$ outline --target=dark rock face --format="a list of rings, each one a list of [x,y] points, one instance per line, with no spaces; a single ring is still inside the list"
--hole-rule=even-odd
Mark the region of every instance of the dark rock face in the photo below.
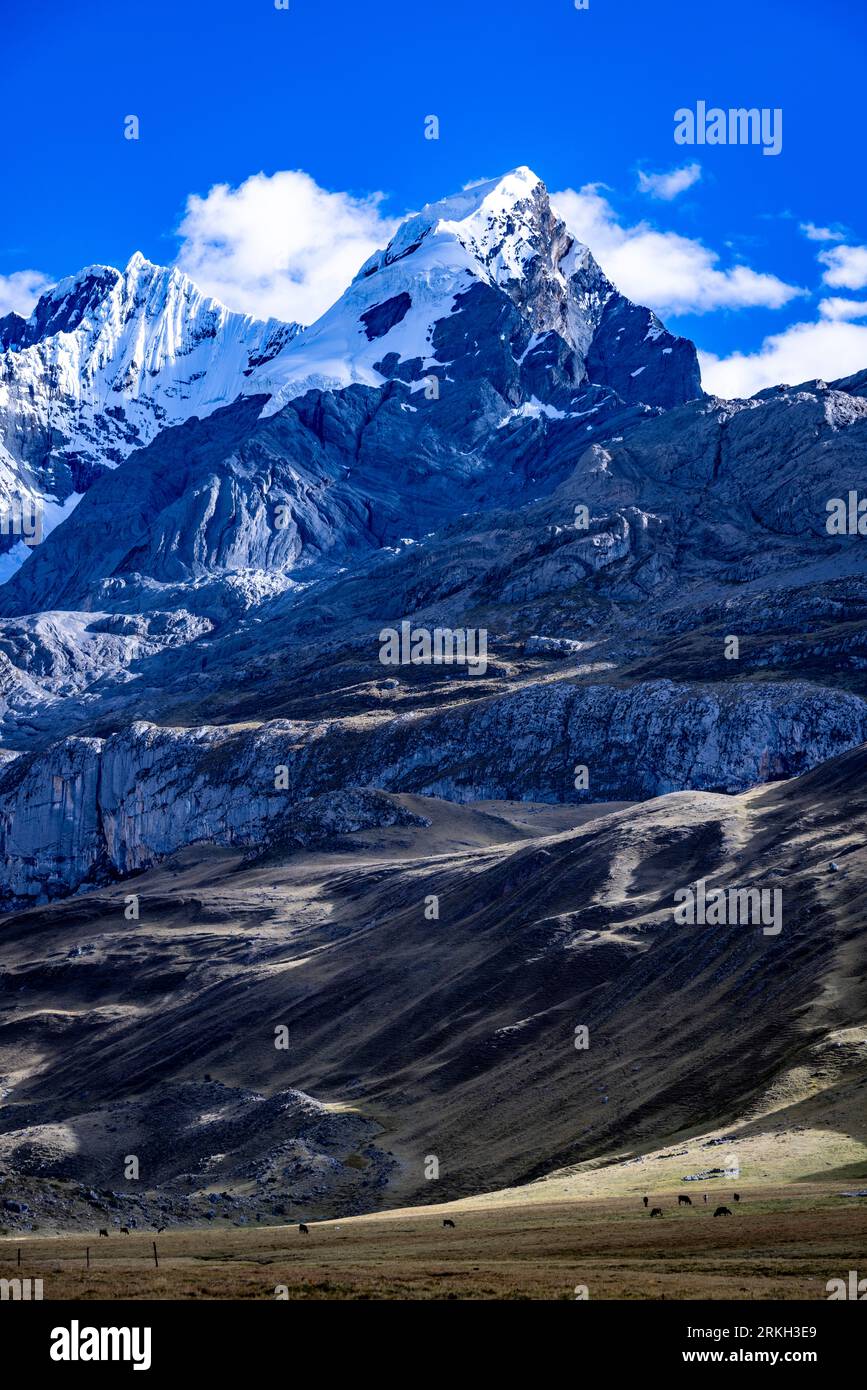
[[[405,291],[361,315],[367,337],[370,341],[383,336],[393,327],[402,321],[411,307],[411,296]]]
[[[0,317],[0,351],[5,351],[22,346],[27,332],[27,320],[12,310],[9,314]]]
[[[702,396],[700,374],[693,346],[688,340],[673,335],[666,330],[652,312],[635,305],[621,296],[616,296],[607,302],[588,354],[586,368],[589,379],[610,385],[628,404],[647,401],[669,408]],[[647,343],[653,342],[655,353],[648,354]]]
[[[41,297],[17,344],[18,347],[27,347],[55,334],[72,332],[79,327],[87,314],[99,309],[109,291],[123,279],[122,274],[113,267],[94,267],[73,281],[68,288],[59,292],[51,291]]]
[[[598,568],[605,551],[573,528],[575,505],[585,504],[598,514],[633,507],[628,548],[644,557],[641,589],[671,583],[686,554],[717,583],[757,576],[755,545],[769,545],[761,564],[779,570],[795,563],[804,536],[814,540],[816,560],[860,553],[856,540],[829,538],[826,529],[827,499],[844,493],[867,441],[865,398],[834,388],[778,393],[747,404],[702,400],[662,413],[627,405],[613,391],[574,385],[577,361],[561,340],[552,335],[535,342],[506,296],[479,284],[456,301],[454,313],[437,330],[434,348],[450,369],[437,398],[396,380],[379,389],[355,386],[340,392],[313,392],[292,401],[277,415],[258,418],[264,398],[249,397],[206,418],[166,432],[119,469],[100,478],[59,532],[36,549],[24,569],[0,590],[0,611],[8,617],[47,608],[112,607],[140,593],[143,583],[170,584],[259,569],[273,574],[319,573],[399,545],[408,534],[416,540],[481,509],[525,509],[542,493],[563,489],[561,509],[551,504],[547,521],[560,528],[547,534],[543,564],[513,556],[511,580],[501,586],[501,597],[544,595],[556,551],[571,557],[588,552],[578,568],[561,566],[555,587],[567,588]],[[533,519],[523,513],[508,524],[522,532]],[[533,387],[550,386],[546,403]],[[532,553],[543,560],[536,536]]]
[[[113,470],[103,474],[83,500],[88,506],[83,518],[72,515],[73,532],[53,532],[35,552],[36,566],[26,565],[0,592],[7,606],[21,594],[19,612],[44,608],[89,606],[88,595],[99,578],[149,571],[148,553],[153,557],[152,566],[164,581],[189,577],[188,563],[196,565],[196,556],[208,554],[208,538],[199,534],[203,518],[209,514],[211,490],[216,489],[216,510],[213,514],[213,536],[218,535],[231,515],[236,488],[225,465],[250,429],[254,428],[263,400],[254,396],[219,414],[219,420],[196,421],[164,436],[169,448],[156,468],[147,449],[131,460],[132,475]],[[220,482],[213,472],[214,464],[222,465],[227,481],[220,499]],[[75,578],[66,562],[71,544],[76,551]],[[186,538],[179,551],[177,541],[182,532]],[[125,513],[119,526],[119,512]]]

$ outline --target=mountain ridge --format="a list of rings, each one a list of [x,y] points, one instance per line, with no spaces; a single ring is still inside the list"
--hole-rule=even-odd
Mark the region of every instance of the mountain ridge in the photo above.
[[[29,319],[11,325],[6,317],[0,368],[0,508],[26,503],[45,510],[45,503],[66,504],[66,515],[95,479],[166,427],[206,413],[238,396],[240,383],[286,345],[301,327],[234,313],[203,293],[177,269],[158,267],[136,252],[123,271],[95,265],[63,280],[41,296]],[[4,577],[27,557],[27,547],[13,533],[0,537],[0,545],[6,549]]]
[[[376,387],[398,375],[419,390],[431,376],[445,379],[448,373],[428,349],[459,298],[477,287],[507,294],[535,335],[524,347],[546,372],[549,355],[569,385],[609,384],[626,403],[670,404],[702,391],[694,345],[667,333],[654,315],[622,298],[555,214],[542,181],[524,167],[479,189],[435,203],[406,220],[386,249],[371,256],[342,296],[310,327],[235,313],[203,293],[176,267],[158,267],[136,251],[123,271],[95,264],[63,279],[41,296],[28,320],[8,314],[0,325],[0,508],[25,504],[43,509],[45,531],[68,515],[96,478],[167,428],[229,404],[243,394],[267,394],[266,416],[312,388],[334,390],[356,383]],[[8,578],[27,557],[28,547],[13,534],[0,536],[0,578]]]

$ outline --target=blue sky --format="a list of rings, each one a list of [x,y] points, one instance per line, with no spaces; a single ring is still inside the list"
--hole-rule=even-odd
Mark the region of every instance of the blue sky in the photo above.
[[[123,266],[135,249],[164,264],[178,258],[237,308],[285,314],[296,305],[308,315],[316,293],[304,281],[339,279],[354,254],[404,212],[477,180],[527,163],[558,193],[598,257],[628,294],[658,306],[669,324],[718,358],[761,354],[767,335],[784,335],[784,351],[764,351],[763,370],[808,367],[818,353],[829,358],[825,376],[860,352],[867,335],[867,204],[863,155],[867,8],[847,0],[733,0],[713,8],[631,0],[595,0],[582,12],[569,0],[379,0],[289,0],[285,11],[269,0],[148,0],[138,5],[46,2],[4,15],[4,213],[0,235],[0,272],[9,295],[57,278],[94,261]],[[673,143],[674,112],[704,99],[711,105],[783,109],[783,151],[766,157],[757,146],[683,147]],[[666,188],[638,178],[686,168],[691,185],[667,200],[653,195]],[[273,210],[289,221],[313,217],[313,246],[293,227],[286,256]],[[342,243],[342,258],[325,265],[330,225]],[[236,243],[213,258],[224,215]],[[140,139],[124,140],[124,116],[139,116]],[[439,117],[440,139],[424,140],[424,117]],[[270,182],[283,171],[302,170],[311,181]],[[804,224],[828,230],[824,241],[805,235]]]

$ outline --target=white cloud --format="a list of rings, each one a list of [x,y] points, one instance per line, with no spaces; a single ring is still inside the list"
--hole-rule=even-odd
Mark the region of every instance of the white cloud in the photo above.
[[[38,299],[54,282],[39,271],[32,270],[21,270],[8,275],[0,275],[0,317],[14,311],[27,318]]]
[[[778,308],[805,292],[771,274],[758,272],[743,264],[720,270],[718,254],[699,241],[671,232],[660,232],[644,221],[624,227],[596,184],[552,194],[552,200],[574,233],[590,247],[595,257],[619,290],[630,298],[669,316],[690,313],[701,313],[720,308],[762,307]]]
[[[704,389],[724,397],[744,397],[777,384],[794,385],[816,379],[832,381],[867,369],[867,323],[855,322],[867,319],[867,302],[843,296],[830,295],[820,300],[818,305],[819,321],[795,323],[779,333],[767,337],[756,352],[735,352],[725,358],[699,351]],[[818,252],[818,260],[825,268],[822,279],[826,285],[856,290],[867,288],[867,246],[835,245]],[[801,229],[809,240],[816,242],[840,242],[846,234],[834,229],[803,223]]]
[[[819,261],[827,267],[822,277],[824,282],[831,286],[858,290],[867,286],[867,245],[854,246],[840,245],[819,253]]]
[[[665,173],[655,173],[649,174],[639,171],[639,190],[661,200],[670,201],[680,193],[694,185],[701,177],[701,167],[697,162]]]
[[[813,379],[833,380],[853,374],[867,367],[867,326],[841,321],[825,321],[816,323],[800,323],[765,339],[759,351],[753,354],[735,353],[726,358],[700,352],[699,357],[704,387],[708,392],[727,398],[750,396],[756,392],[779,383],[794,385]]]
[[[830,297],[821,300],[818,307],[820,313],[823,318],[836,321],[857,319],[867,316],[867,301],[858,301],[840,297]]]
[[[176,263],[204,290],[231,308],[266,318],[270,316],[310,324],[338,298],[368,256],[388,241],[397,223],[380,212],[381,193],[359,198],[344,192],[328,192],[306,173],[299,170],[253,175],[235,189],[224,183],[213,186],[205,197],[190,195],[179,233],[183,239]]]
[[[816,225],[811,222],[800,223],[800,229],[809,240],[818,242],[833,241],[841,241],[845,239],[845,233],[841,231],[837,231],[826,227],[821,227]]]

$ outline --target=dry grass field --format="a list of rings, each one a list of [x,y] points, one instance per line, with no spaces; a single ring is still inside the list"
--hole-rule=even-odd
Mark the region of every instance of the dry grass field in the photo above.
[[[638,1196],[553,1203],[506,1201],[481,1207],[468,1202],[313,1225],[308,1237],[293,1227],[177,1231],[156,1237],[160,1268],[154,1268],[151,1235],[14,1239],[0,1242],[0,1277],[42,1277],[46,1300],[131,1299],[484,1299],[573,1299],[577,1285],[586,1285],[591,1299],[826,1299],[826,1282],[867,1264],[867,1200],[841,1198],[829,1184],[795,1184],[767,1189],[744,1189],[731,1217],[713,1218],[714,1202],[725,1200],[722,1191],[692,1208],[677,1209],[675,1192],[656,1197],[665,1216],[651,1221]],[[444,1214],[455,1220],[455,1229],[442,1228]],[[85,1246],[90,1243],[91,1268],[85,1268]]]

